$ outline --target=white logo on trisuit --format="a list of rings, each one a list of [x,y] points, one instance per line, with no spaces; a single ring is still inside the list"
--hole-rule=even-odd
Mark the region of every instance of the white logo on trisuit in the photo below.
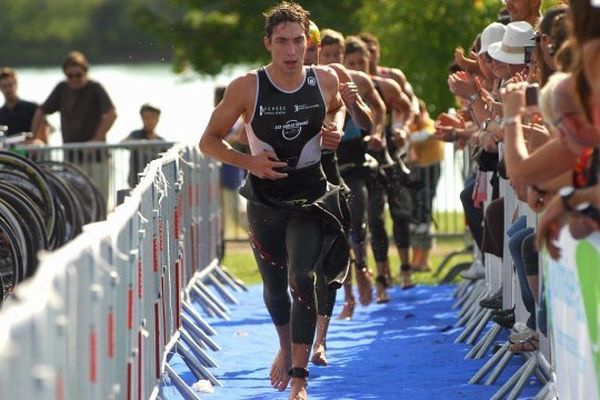
[[[267,115],[285,115],[286,111],[286,107],[284,106],[264,106],[260,105],[259,108],[259,114],[260,116]]]
[[[309,86],[315,86],[317,82],[316,83],[316,78],[313,76],[311,76],[307,78],[307,82]]]
[[[319,106],[319,104],[315,104],[309,105],[305,104],[301,104],[299,105],[294,105],[294,111],[297,112],[310,109],[318,108]]]
[[[299,122],[296,120],[290,120],[284,124],[275,127],[275,129],[281,129],[283,138],[287,140],[293,140],[297,138],[300,134],[302,130],[302,127],[308,125],[308,121]]]

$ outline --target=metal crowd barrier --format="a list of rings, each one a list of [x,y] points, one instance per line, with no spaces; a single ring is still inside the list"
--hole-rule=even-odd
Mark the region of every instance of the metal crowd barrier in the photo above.
[[[219,164],[201,155],[196,148],[176,145],[146,167],[140,182],[125,200],[104,221],[88,225],[75,240],[55,252],[42,254],[38,271],[34,277],[17,288],[12,298],[6,301],[0,315],[0,394],[5,399],[136,399],[161,398],[161,382],[168,377],[187,400],[198,397],[169,367],[168,361],[174,353],[179,353],[196,377],[220,385],[209,369],[217,367],[206,349],[219,350],[218,344],[211,338],[216,332],[204,321],[192,302],[198,304],[208,315],[229,318],[226,303],[236,303],[233,293],[245,287],[218,264],[220,255]]]
[[[508,246],[509,239],[506,233],[515,216],[525,215],[527,219],[527,226],[536,226],[538,217],[530,210],[527,204],[520,202],[508,182],[500,180],[500,196],[504,198],[504,250],[502,259],[489,254],[484,256],[485,279],[474,281],[463,281],[457,288],[455,294],[457,298],[454,308],[460,309],[455,327],[464,327],[455,342],[473,345],[464,359],[481,359],[489,355],[488,360],[468,382],[472,384],[484,383],[491,386],[500,379],[508,364],[515,354],[511,352],[509,341],[498,344],[495,352],[490,355],[490,350],[504,329],[500,325],[487,323],[491,320],[491,311],[480,306],[478,302],[502,289],[503,309],[515,308],[515,321],[523,323],[529,315],[524,306],[518,280],[513,267],[513,261]],[[537,330],[540,340],[540,346],[538,351],[523,354],[525,363],[503,383],[492,399],[517,399],[522,390],[534,374],[543,386],[536,399],[555,399],[554,382],[557,378],[556,357],[551,357],[551,351],[556,352],[556,342],[551,346],[548,337],[544,336],[538,320]],[[543,280],[552,278],[545,253],[540,253],[540,300],[549,292],[542,292],[543,287],[552,283],[543,284]],[[549,311],[548,319],[552,321],[565,318],[564,310],[554,309],[551,315]],[[581,398],[590,399],[597,398],[597,393],[592,397],[573,396],[575,392],[566,390],[560,398]],[[475,248],[474,263],[480,263],[482,258],[480,253]],[[559,286],[563,283],[555,281],[554,285]],[[555,334],[552,341],[557,342]],[[566,365],[562,368],[572,368]]]
[[[149,140],[136,140],[112,144],[99,142],[81,143],[69,143],[56,146],[20,146],[33,161],[43,160],[68,161],[81,167],[98,186],[107,202],[107,210],[111,211],[116,205],[116,194],[118,190],[135,187],[138,182],[138,175],[148,163],[173,146],[173,142]]]

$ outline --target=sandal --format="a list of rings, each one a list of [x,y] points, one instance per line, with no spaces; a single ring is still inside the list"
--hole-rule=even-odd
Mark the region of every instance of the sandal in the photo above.
[[[536,333],[530,336],[527,340],[520,341],[515,343],[510,346],[510,351],[514,353],[518,353],[533,352],[539,350],[539,339]]]

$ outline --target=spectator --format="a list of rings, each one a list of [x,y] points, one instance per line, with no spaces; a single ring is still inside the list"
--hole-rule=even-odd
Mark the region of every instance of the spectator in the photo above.
[[[63,71],[67,79],[58,83],[44,103],[36,111],[31,129],[37,138],[44,140],[42,122],[45,114],[51,114],[58,111],[61,115],[61,126],[63,143],[100,142],[105,142],[107,133],[112,126],[117,116],[114,105],[103,86],[98,82],[88,78],[89,64],[87,58],[81,53],[77,51],[69,53],[63,63]],[[90,156],[82,166],[99,187],[106,198],[108,194],[108,156],[99,151]],[[72,161],[82,162],[83,154],[77,151],[76,157],[67,157]]]
[[[441,162],[444,158],[444,143],[435,138],[435,129],[434,122],[430,117],[424,102],[419,99],[420,112],[415,116],[414,121],[411,125],[409,162],[411,162],[411,173],[419,184],[419,185],[411,190],[413,209],[413,221],[411,225],[410,239],[412,248],[412,265],[415,271],[426,271],[430,269],[429,262],[429,253],[433,243],[433,238],[431,232],[433,201],[441,172]]]
[[[141,140],[156,141],[164,141],[164,139],[156,133],[156,127],[159,122],[161,110],[149,104],[143,104],[140,110],[140,113],[144,128],[131,132],[125,141]],[[145,167],[148,163],[158,157],[159,150],[156,146],[148,147],[141,146],[141,149],[130,150],[130,166],[128,180],[129,186],[133,188],[138,182],[138,175]]]
[[[0,124],[7,127],[6,135],[9,136],[25,132],[32,132],[32,123],[35,112],[38,106],[36,103],[20,99],[18,95],[18,85],[16,73],[12,68],[5,67],[0,70],[0,88],[5,100],[4,106],[0,110]],[[40,128],[45,131],[47,124],[44,122]]]

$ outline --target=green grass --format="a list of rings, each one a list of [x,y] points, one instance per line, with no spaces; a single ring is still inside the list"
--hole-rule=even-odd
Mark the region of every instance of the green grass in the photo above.
[[[239,243],[228,243],[226,249],[224,261],[224,265],[240,279],[249,284],[256,284],[261,282],[261,280],[249,243],[245,242]],[[438,238],[430,256],[430,264],[434,272],[446,255],[455,250],[464,248],[464,242],[462,238],[450,237]],[[449,269],[449,266],[468,261],[473,258],[468,255],[455,257],[440,275],[442,277],[434,278],[432,272],[413,274],[414,281],[420,284],[437,284]],[[395,280],[397,279],[400,262],[396,251],[393,246],[390,250],[390,262]],[[374,270],[375,263],[371,253],[369,255],[369,266]]]

